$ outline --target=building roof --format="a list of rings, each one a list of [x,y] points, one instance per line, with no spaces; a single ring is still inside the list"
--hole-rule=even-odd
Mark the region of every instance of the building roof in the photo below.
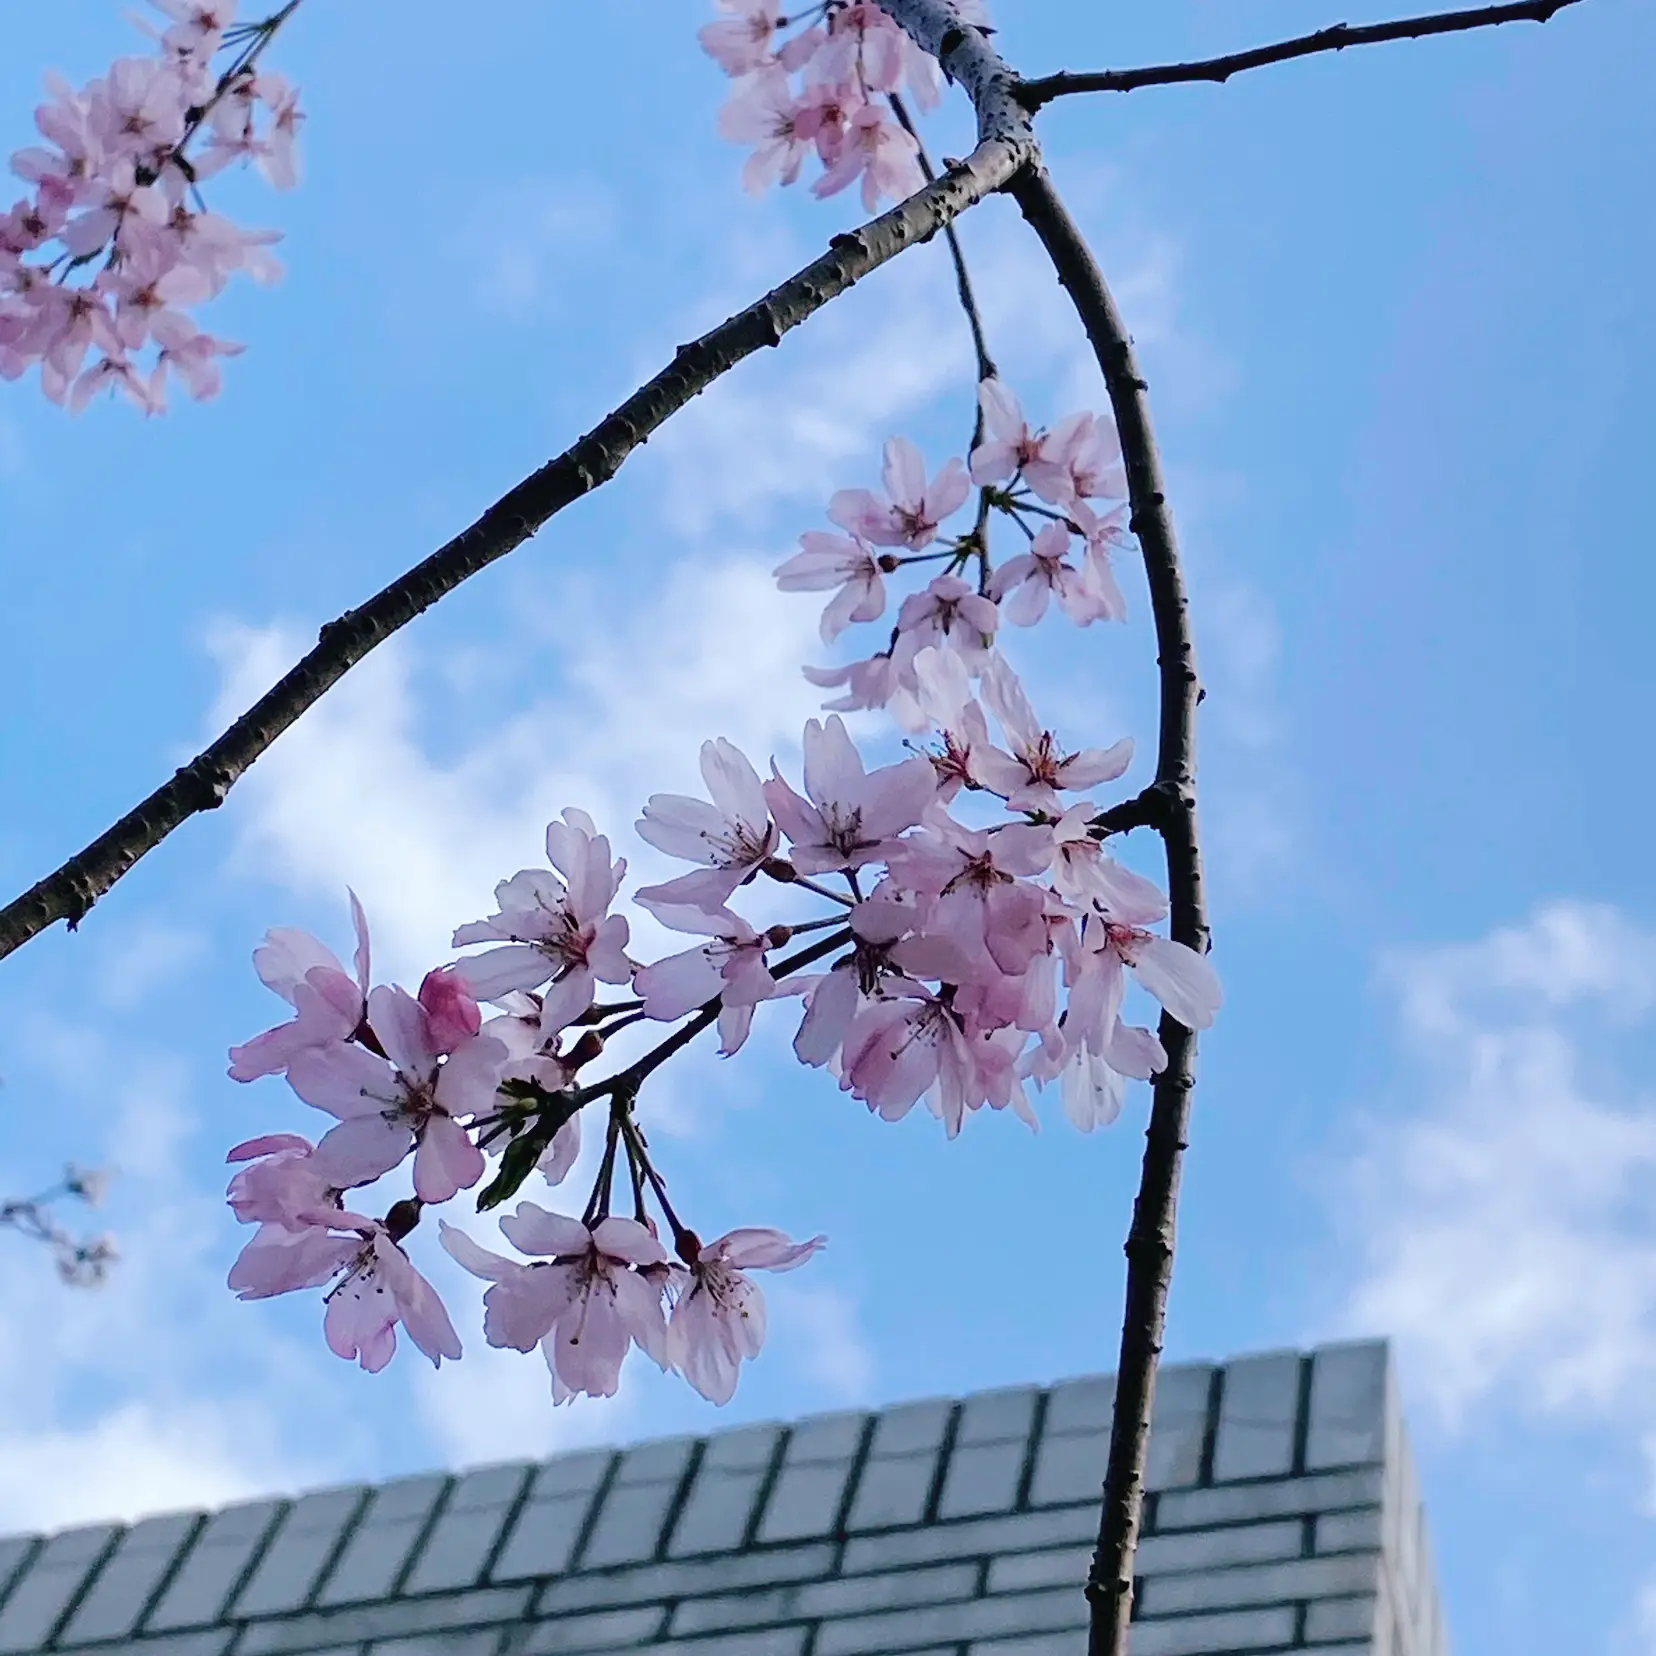
[[[1080,1592],[1095,1527],[1114,1381],[1096,1377],[730,1431],[385,1483],[0,1541],[0,1653],[75,1651],[78,1656],[1027,1656],[1081,1656],[1087,1608]],[[1387,1346],[1363,1342],[1165,1368],[1158,1387],[1132,1656],[1212,1656],[1297,1650],[1344,1656],[1448,1656]]]

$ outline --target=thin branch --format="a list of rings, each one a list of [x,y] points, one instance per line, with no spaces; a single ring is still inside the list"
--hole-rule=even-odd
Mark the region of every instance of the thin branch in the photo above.
[[[622,1071],[581,1091],[580,1098],[583,1105],[598,1097],[624,1092],[635,1095],[645,1079],[663,1063],[717,1021],[723,1007],[722,996],[715,996],[701,1006],[687,1022]],[[852,939],[850,929],[843,927],[792,954],[773,968],[773,975],[779,981],[834,952]]]
[[[1027,119],[1004,135],[988,135],[968,158],[913,196],[855,231],[832,237],[829,250],[761,299],[676,353],[672,363],[568,450],[509,491],[466,530],[362,605],[321,628],[318,645],[210,746],[73,858],[0,911],[0,958],[60,919],[73,926],[139,860],[193,815],[220,806],[233,785],[274,740],[366,654],[462,583],[527,540],[554,515],[611,478],[629,455],[673,414],[747,356],[772,345],[839,294],[907,248],[930,237],[1007,180],[1034,150]]]
[[[976,361],[978,382],[997,377],[997,368],[989,351],[985,331],[957,230],[951,223],[943,231],[955,271],[958,297],[970,330]],[[914,141],[920,167],[928,184],[938,175],[901,96],[894,92],[888,94],[889,104],[898,123]],[[975,449],[982,441],[982,416],[980,407],[972,445]]]
[[[1088,92],[1124,92],[1148,86],[1199,82],[1222,83],[1237,73],[1320,53],[1340,51],[1350,47],[1433,36],[1522,21],[1544,23],[1577,0],[1522,0],[1518,3],[1487,6],[1368,25],[1337,24],[1288,40],[1206,60],[1117,71],[1059,73],[1022,83],[1016,95],[1032,113],[1058,97]]]
[[[1161,710],[1156,785],[1164,801],[1159,829],[1166,847],[1173,939],[1201,951],[1208,941],[1196,831],[1194,718],[1201,696],[1180,559],[1150,420],[1147,396],[1130,340],[1102,273],[1042,167],[1022,171],[1009,187],[1075,304],[1107,384],[1127,469],[1133,530],[1143,551],[1157,636]],[[1159,1032],[1168,1063],[1155,1082],[1140,1183],[1126,1246],[1128,1277],[1100,1534],[1086,1588],[1093,1607],[1088,1656],[1119,1656],[1125,1649],[1157,1362],[1161,1351],[1174,1250],[1177,1195],[1182,1154],[1186,1148],[1196,1040],[1184,1026],[1164,1013]]]

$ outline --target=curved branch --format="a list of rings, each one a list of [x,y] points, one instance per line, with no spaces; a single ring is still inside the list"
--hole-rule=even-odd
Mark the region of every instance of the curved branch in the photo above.
[[[1008,188],[1044,246],[1078,312],[1107,385],[1128,475],[1132,528],[1142,548],[1157,636],[1161,707],[1156,780],[1147,794],[1160,802],[1155,825],[1166,847],[1172,937],[1202,952],[1208,940],[1196,827],[1195,792],[1195,717],[1201,694],[1181,564],[1149,415],[1147,396],[1128,335],[1102,273],[1041,165],[1022,171]],[[1165,1013],[1158,1030],[1168,1062],[1155,1081],[1140,1183],[1125,1249],[1128,1268],[1119,1364],[1099,1539],[1086,1587],[1094,1608],[1089,1656],[1116,1656],[1125,1649],[1157,1362],[1161,1351],[1173,1259],[1178,1186],[1194,1081],[1195,1037]]]
[[[1501,4],[1361,26],[1338,24],[1292,39],[1210,59],[1118,71],[1066,72],[1023,82],[1015,94],[1032,113],[1058,97],[1091,92],[1124,92],[1148,86],[1200,82],[1223,83],[1236,73],[1324,52],[1336,52],[1350,47],[1432,36],[1521,21],[1544,23],[1577,0],[1522,0],[1518,3]]]
[[[1046,174],[1038,150],[1007,186],[1047,253],[1081,320],[1108,388],[1127,472],[1131,519],[1145,562],[1158,645],[1161,708],[1155,783],[1121,814],[1122,826],[1152,821],[1166,845],[1173,938],[1201,951],[1208,947],[1195,812],[1195,715],[1201,696],[1182,570],[1142,380],[1128,335],[1102,273]],[[1089,1656],[1122,1656],[1126,1652],[1132,1604],[1133,1561],[1141,1517],[1150,1420],[1173,1259],[1177,1190],[1188,1128],[1195,1055],[1194,1035],[1166,1014],[1159,1031],[1168,1061],[1155,1083],[1139,1189],[1126,1245],[1127,1279],[1112,1427],[1097,1545],[1085,1590],[1091,1603]],[[982,131],[1003,112],[986,100],[1019,95],[1020,83],[979,31],[964,26],[949,0],[879,0],[919,43],[943,57],[944,67],[973,97]]]
[[[193,815],[220,805],[234,784],[275,739],[365,655],[463,582],[525,542],[556,513],[610,479],[629,455],[672,415],[736,364],[782,337],[850,286],[907,248],[928,239],[968,208],[1003,185],[1034,150],[1028,119],[1019,112],[940,178],[858,230],[833,237],[828,251],[758,301],[678,352],[670,364],[563,454],[514,487],[467,529],[369,600],[322,628],[317,645],[217,740],[72,859],[0,911],[0,958],[60,919],[73,926],[135,863]]]

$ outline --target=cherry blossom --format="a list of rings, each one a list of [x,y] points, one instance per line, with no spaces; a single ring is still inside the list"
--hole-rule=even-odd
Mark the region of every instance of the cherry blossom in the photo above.
[[[117,58],[106,74],[77,89],[54,75],[35,121],[43,142],[15,152],[10,167],[35,193],[0,219],[0,377],[15,378],[38,365],[44,394],[76,413],[103,389],[118,392],[149,414],[163,409],[169,374],[199,400],[220,389],[219,360],[240,348],[201,332],[187,312],[217,294],[238,269],[266,280],[278,269],[265,250],[273,234],[240,231],[205,209],[199,186],[237,157],[254,159],[277,188],[297,182],[294,143],[302,117],[294,89],[280,75],[250,66],[282,18],[244,29],[234,63],[216,80],[211,65],[233,18],[233,5],[156,0],[172,24],[158,36],[159,56]]]
[[[1066,523],[1049,523],[1036,534],[1027,552],[1008,559],[995,570],[989,593],[1003,607],[1007,619],[1020,627],[1036,625],[1046,613],[1050,598],[1055,596],[1066,617],[1080,627],[1098,620],[1125,620],[1125,602],[1108,563],[1107,549],[1102,562],[1092,554],[1089,540],[1082,565],[1078,568],[1067,561],[1073,534]]]
[[[1098,904],[1104,911],[1136,914],[1143,925],[1165,918],[1169,906],[1156,884],[1126,867],[1104,852],[1102,842],[1089,831],[1096,808],[1083,802],[1068,809],[1053,828],[1054,853],[1053,876],[1055,888],[1072,901],[1084,905]]]
[[[673,1021],[717,996],[722,1000],[719,1019],[722,1055],[731,1056],[745,1043],[757,1004],[775,994],[777,987],[765,961],[770,938],[727,909],[713,912],[695,908],[655,905],[652,912],[670,928],[709,937],[709,943],[665,958],[637,971],[633,988],[642,997],[647,1018]]]
[[[438,1368],[445,1357],[456,1361],[462,1354],[461,1344],[439,1295],[416,1269],[382,1223],[344,1214],[341,1223],[353,1223],[361,1240],[348,1265],[344,1279],[328,1294],[323,1329],[329,1349],[347,1360],[354,1358],[370,1373],[383,1369],[395,1352],[397,1323],[401,1322],[410,1339]]]
[[[534,989],[552,980],[542,1008],[542,1032],[549,1035],[567,1026],[591,1005],[596,981],[626,983],[633,969],[624,952],[630,932],[626,918],[607,914],[625,874],[625,860],[611,860],[609,843],[585,812],[571,808],[547,828],[546,847],[552,870],[524,870],[496,887],[497,914],[462,926],[453,935],[454,946],[502,940],[507,944],[461,960],[456,969],[478,999],[493,1000],[512,990]]]
[[[238,1080],[284,1071],[297,1097],[336,1118],[320,1142],[277,1130],[232,1149],[231,1210],[255,1229],[231,1270],[230,1285],[247,1299],[329,1284],[323,1329],[333,1350],[377,1370],[392,1356],[398,1322],[434,1362],[460,1353],[449,1317],[403,1248],[426,1204],[446,1202],[496,1168],[478,1208],[511,1198],[537,1168],[553,1184],[570,1177],[581,1150],[583,1113],[603,1108],[602,1150],[581,1219],[523,1201],[499,1223],[513,1258],[440,1221],[440,1245],[484,1287],[483,1332],[489,1345],[544,1354],[555,1401],[614,1394],[632,1346],[722,1404],[765,1341],[765,1301],[749,1272],[794,1269],[824,1244],[742,1227],[704,1245],[679,1215],[645,1132],[651,1075],[715,1022],[724,1056],[741,1049],[767,1003],[794,996],[803,1004],[793,1053],[887,1121],[926,1105],[952,1139],[974,1111],[1006,1111],[1037,1127],[1028,1088],[1055,1088],[1074,1127],[1090,1133],[1121,1115],[1127,1082],[1162,1074],[1169,1057],[1156,1033],[1124,1021],[1128,974],[1191,1030],[1211,1024],[1222,994],[1207,958],[1153,930],[1170,912],[1162,891],[1105,850],[1109,805],[1065,800],[1121,779],[1134,746],[1065,748],[1037,715],[1009,660],[1001,627],[1125,618],[1110,558],[1129,541],[1121,444],[1108,417],[1082,411],[1037,428],[1011,389],[993,376],[976,385],[982,440],[930,474],[917,444],[899,434],[884,443],[881,489],[839,488],[826,507],[835,531],[808,531],[774,573],[781,590],[827,594],[818,632],[828,646],[854,626],[885,623],[859,659],[805,668],[808,680],[839,695],[805,727],[797,786],[773,757],[768,779],[727,739],[702,744],[704,796],[650,793],[635,829],[645,844],[693,866],[630,897],[687,944],[634,960],[621,901],[627,863],[574,805],[546,829],[547,868],[524,869],[495,887],[497,912],[455,930],[454,948],[480,950],[426,972],[417,994],[370,983],[367,929],[358,906],[354,974],[308,933],[273,930],[254,958],[258,974],[295,1015],[231,1054]],[[39,364],[48,391],[74,406],[106,384],[155,406],[173,376],[199,392],[234,348],[199,331],[190,315],[237,271],[269,274],[268,240],[199,209],[177,147],[202,129],[188,166],[202,180],[239,158],[291,183],[299,109],[288,83],[262,67],[215,82],[206,65],[233,17],[232,0],[167,0],[159,60],[127,60],[81,93],[57,82],[38,122],[47,142],[17,160],[35,193],[0,220],[0,372]],[[735,81],[719,127],[755,147],[743,170],[749,189],[796,181],[814,155],[819,196],[860,181],[865,204],[917,187],[917,149],[899,98],[935,104],[941,73],[874,0],[836,0],[786,20],[777,0],[724,0],[701,45]],[[871,765],[835,711],[882,709],[908,737],[909,757]],[[344,1209],[345,1194],[377,1181],[413,1153],[413,1191],[376,1220]],[[50,241],[104,263],[90,281],[61,290],[37,260]],[[945,530],[977,485],[976,515],[962,533]]]
[[[790,860],[802,874],[854,869],[883,858],[897,835],[917,823],[936,790],[931,763],[920,757],[868,772],[842,721],[835,715],[824,724],[811,719],[803,737],[805,798],[795,791],[776,771],[764,785],[765,796],[778,825],[791,843]]]
[[[1107,749],[1086,749],[1064,755],[1051,731],[1042,728],[1019,681],[1001,656],[991,659],[982,677],[983,698],[1000,723],[1012,752],[985,745],[973,757],[973,777],[981,786],[1004,797],[1009,809],[1059,817],[1063,811],[1059,791],[1081,791],[1123,775],[1131,761],[1134,743],[1127,737]]]
[[[828,516],[858,539],[880,546],[902,546],[917,551],[935,541],[939,525],[964,503],[972,487],[960,460],[951,458],[928,484],[920,449],[903,437],[893,437],[884,445],[884,498],[863,488],[837,491],[829,503]],[[864,620],[874,616],[854,615],[849,619]]]
[[[999,607],[958,576],[941,575],[929,582],[926,588],[906,598],[899,610],[897,652],[902,663],[908,665],[923,648],[946,645],[960,652],[973,672],[980,670],[999,623]]]
[[[367,919],[354,891],[349,896],[357,942],[353,974],[348,974],[335,955],[311,934],[292,928],[272,928],[252,958],[261,981],[295,1008],[296,1018],[231,1049],[230,1077],[243,1082],[285,1070],[295,1055],[303,1050],[350,1038],[362,1020],[369,988],[371,953]]]
[[[784,1271],[794,1270],[827,1244],[821,1234],[798,1244],[776,1229],[750,1227],[733,1230],[705,1245],[688,1236],[681,1241],[688,1261],[689,1283],[678,1295],[668,1330],[669,1363],[706,1399],[721,1406],[734,1396],[741,1362],[757,1357],[767,1332],[767,1311],[761,1290],[745,1273],[757,1269]]]
[[[678,794],[652,794],[636,827],[641,839],[670,855],[707,865],[705,869],[638,891],[639,900],[647,904],[690,905],[718,910],[753,872],[775,852],[779,832],[772,822],[762,782],[746,756],[730,742],[722,739],[703,743],[699,765],[713,803]]]
[[[810,530],[801,536],[801,551],[776,568],[774,574],[781,591],[818,591],[839,588],[821,616],[820,635],[824,643],[831,643],[851,623],[875,621],[884,611],[886,599],[884,582],[879,562],[871,547],[855,532],[849,537]]]
[[[779,0],[724,0],[722,9],[735,15],[704,25],[698,32],[698,39],[705,51],[730,75],[742,77],[776,62],[772,44],[780,14]]]
[[[1027,423],[1019,398],[998,379],[985,379],[979,386],[980,408],[986,435],[969,457],[970,478],[978,484],[1000,484],[1020,475],[1038,496],[1056,506],[1073,500],[1075,491],[1065,447],[1071,434],[1063,427],[1055,435],[1037,431]]]
[[[643,1273],[668,1267],[667,1251],[640,1223],[610,1216],[588,1225],[525,1201],[501,1221],[501,1230],[518,1251],[547,1261],[528,1265],[488,1252],[450,1224],[441,1226],[441,1243],[461,1267],[493,1284],[484,1296],[486,1342],[527,1352],[539,1343],[553,1379],[555,1401],[563,1402],[577,1395],[613,1396],[618,1388],[621,1366],[634,1343],[663,1368],[669,1365],[662,1278]]]
[[[916,700],[921,711],[943,737],[943,749],[931,756],[938,783],[937,798],[946,805],[966,786],[979,787],[974,765],[991,743],[984,711],[971,692],[970,676],[959,654],[932,646],[917,652],[912,663],[917,685]]]
[[[316,1166],[313,1145],[299,1134],[279,1133],[251,1139],[232,1148],[225,1157],[230,1164],[245,1163],[231,1180],[227,1200],[240,1223],[278,1224],[291,1229],[306,1229],[305,1215],[320,1208],[337,1207],[341,1193]]]
[[[337,1041],[296,1054],[288,1068],[288,1080],[302,1099],[339,1119],[316,1148],[316,1166],[343,1187],[373,1180],[400,1163],[414,1144],[414,1189],[423,1202],[444,1202],[482,1178],[484,1155],[461,1125],[459,1119],[489,1110],[508,1054],[505,1044],[489,1035],[460,1034],[457,1017],[431,1014],[424,1003],[399,988],[381,986],[370,992],[367,1023],[386,1057],[360,1046]],[[442,998],[454,991],[445,983]]]
[[[821,125],[821,110],[796,98],[785,72],[778,70],[757,72],[745,86],[740,87],[720,112],[719,131],[724,138],[757,146],[742,168],[742,183],[749,194],[761,194],[771,183],[794,184],[818,137]]]
[[[901,199],[919,189],[924,183],[916,142],[883,107],[870,103],[858,108],[849,120],[837,157],[812,187],[812,193],[820,198],[834,194],[861,179],[861,205],[870,213],[877,211],[881,198]]]
[[[1125,917],[1108,918],[1096,913],[1085,918],[1078,945],[1069,962],[1070,992],[1067,1029],[1073,1040],[1087,1044],[1095,1053],[1104,1053],[1112,1038],[1125,987],[1123,968],[1130,969],[1143,987],[1176,1019],[1192,1031],[1210,1027],[1223,997],[1210,961],[1187,946],[1157,935],[1134,923],[1130,909]]]
[[[1043,872],[1052,858],[1050,829],[1018,823],[976,830],[960,824],[938,803],[926,811],[923,830],[894,847],[889,860],[894,874],[906,887],[932,897],[925,919],[926,934],[952,943],[977,970],[1020,977],[1047,943],[1044,894],[1028,877]]]

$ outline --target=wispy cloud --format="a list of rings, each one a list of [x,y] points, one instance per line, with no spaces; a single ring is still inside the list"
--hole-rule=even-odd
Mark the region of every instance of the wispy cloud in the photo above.
[[[1392,1330],[1405,1348],[1413,1389],[1451,1420],[1491,1398],[1532,1412],[1595,1416],[1624,1424],[1635,1442],[1656,1424],[1656,1195],[1656,1100],[1614,1062],[1613,1036],[1631,1033],[1656,1001],[1656,938],[1607,906],[1557,901],[1475,943],[1413,949],[1388,959],[1383,975],[1396,1001],[1417,1104],[1370,1123],[1366,1142],[1346,1171],[1360,1227],[1361,1269],[1346,1315],[1353,1327]]]

